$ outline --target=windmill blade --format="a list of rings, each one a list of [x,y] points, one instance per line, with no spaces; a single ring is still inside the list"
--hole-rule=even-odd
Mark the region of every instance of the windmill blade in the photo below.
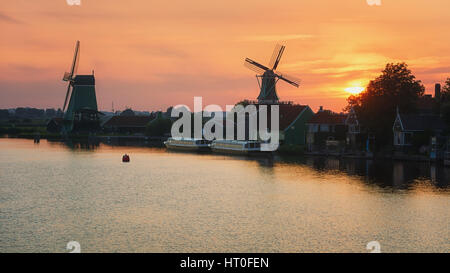
[[[71,79],[75,75],[78,65],[79,53],[80,41],[77,41],[76,44],[74,56],[73,61],[71,68],[71,71],[69,72]]]
[[[261,75],[266,71],[248,62],[244,62],[244,66],[245,66],[256,73]]]
[[[285,46],[277,44],[272,55],[269,65],[269,67],[272,67],[272,70],[275,70],[277,67],[280,61],[280,60],[285,48]]]
[[[282,46],[280,50],[274,65],[272,69],[275,70],[277,67],[279,63],[284,52],[285,46]]]
[[[62,109],[63,113],[67,104],[67,102],[69,95],[70,91],[71,83],[69,83],[65,98],[64,104]]]
[[[80,43],[81,42],[77,41],[76,52],[76,58],[74,59],[75,65],[72,71],[72,78],[74,78],[74,77],[77,73],[79,61],[80,56],[81,52]]]
[[[279,44],[277,44],[274,49],[273,53],[269,62],[269,67],[274,67],[274,65],[279,54],[280,50],[282,46]]]
[[[279,79],[280,79],[298,88],[300,84],[301,80],[295,77],[284,74],[279,74],[281,75],[277,75]]]
[[[258,73],[262,74],[266,71],[270,69],[265,66],[260,64],[246,57],[244,65],[250,69]]]

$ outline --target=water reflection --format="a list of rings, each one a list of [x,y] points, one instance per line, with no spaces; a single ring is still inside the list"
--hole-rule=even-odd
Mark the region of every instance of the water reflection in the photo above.
[[[264,173],[270,174],[273,168],[278,164],[288,164],[308,166],[318,172],[336,172],[358,177],[364,183],[368,185],[374,185],[387,190],[408,190],[427,185],[439,190],[450,190],[450,168],[442,165],[428,162],[381,160],[369,160],[348,158],[291,156],[274,156],[270,155],[251,157],[246,156],[224,155],[207,154],[199,154],[196,156],[211,156],[218,160],[225,160],[229,159],[234,160],[255,161]],[[87,141],[76,141],[72,140],[60,141],[49,141],[50,145],[61,145],[73,151],[96,151],[102,148],[127,147],[139,148],[143,152],[155,151],[155,146],[151,143],[135,142],[124,142],[120,144],[96,140],[92,139]],[[164,149],[159,149],[163,152],[174,154],[186,154],[186,152],[168,151]]]
[[[448,190],[450,182],[450,168],[441,165],[428,162],[399,161],[385,160],[370,160],[337,158],[310,157],[280,157],[279,162],[290,164],[299,164],[306,165],[320,172],[327,172],[338,171],[353,176],[360,177],[363,182],[369,184],[378,186],[382,188],[405,190],[416,188],[417,185],[427,183],[438,189]]]
[[[66,140],[48,140],[48,143],[53,146],[62,146],[75,151],[80,150],[89,151],[93,151],[99,148],[100,148],[100,141],[94,139],[84,140],[74,140],[68,139]]]

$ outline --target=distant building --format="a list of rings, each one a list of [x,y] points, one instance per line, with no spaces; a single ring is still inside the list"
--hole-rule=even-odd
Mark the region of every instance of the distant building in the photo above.
[[[445,131],[449,129],[446,123],[442,118],[440,114],[441,98],[441,85],[436,83],[434,97],[431,95],[425,95],[420,98],[417,104],[417,111],[413,114],[403,114],[397,107],[397,112],[393,127],[393,144],[396,151],[411,151],[422,153],[431,152],[431,148],[435,149],[445,149],[441,147],[446,146],[446,138],[444,137]]]
[[[363,134],[362,133],[362,127],[355,112],[353,108],[351,108],[349,112],[345,121],[345,124],[347,128],[346,144],[348,149],[353,152],[355,152],[359,150],[364,150],[363,148],[365,143],[364,143],[366,139],[367,135]]]
[[[419,145],[424,145],[429,144],[430,137],[436,136],[440,136],[444,132],[446,128],[446,124],[439,115],[432,115],[414,114],[410,115],[402,114],[398,111],[394,122],[393,129],[394,136],[393,143],[397,148],[402,148],[403,151],[408,147]]]
[[[347,127],[346,123],[348,116],[347,114],[339,113],[335,113],[329,110],[324,110],[322,106],[321,106],[319,111],[307,122],[307,147],[309,151],[334,150],[339,149],[345,145],[347,136]]]
[[[417,113],[421,115],[437,115],[440,113],[440,109],[442,101],[441,94],[441,85],[437,83],[435,86],[434,97],[430,94],[423,95],[417,102],[416,107]]]
[[[118,116],[113,116],[102,125],[103,131],[108,132],[126,134],[141,134],[145,133],[146,128],[149,123],[153,120],[154,116],[136,116],[120,115]]]

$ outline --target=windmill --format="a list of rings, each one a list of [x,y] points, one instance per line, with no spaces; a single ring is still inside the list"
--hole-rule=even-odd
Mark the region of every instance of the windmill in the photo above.
[[[282,80],[298,88],[299,86],[300,80],[282,73],[276,71],[285,48],[285,46],[281,45],[277,45],[274,50],[272,57],[269,63],[269,68],[251,59],[246,58],[244,63],[246,67],[258,73],[257,78],[260,89],[260,93],[258,97],[258,104],[277,104],[279,100],[276,90],[276,84],[278,80]]]
[[[64,117],[64,121],[63,132],[66,133],[74,131],[90,131],[98,128],[98,111],[95,88],[95,79],[94,75],[76,75],[76,74],[80,52],[80,42],[77,40],[73,60],[70,72],[65,72],[62,80],[68,82],[68,85],[63,107]]]

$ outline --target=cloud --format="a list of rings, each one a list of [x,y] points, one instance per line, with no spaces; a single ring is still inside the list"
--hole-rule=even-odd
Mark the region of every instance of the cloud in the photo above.
[[[288,34],[284,35],[262,35],[248,36],[243,39],[243,40],[248,41],[265,41],[269,42],[272,41],[277,41],[298,40],[303,40],[310,39],[315,37],[314,35],[304,34]]]
[[[416,69],[418,73],[425,74],[450,74],[450,66],[441,66],[443,67],[438,67],[427,69],[429,68]]]
[[[14,18],[9,16],[2,13],[0,13],[0,21],[7,22],[7,23],[22,24],[23,22]]]
[[[174,46],[173,46],[166,44],[159,44],[159,45],[144,43],[136,43],[131,45],[130,46],[130,47],[143,54],[153,56],[158,56],[168,58],[184,58],[188,57],[188,56],[187,52]]]

